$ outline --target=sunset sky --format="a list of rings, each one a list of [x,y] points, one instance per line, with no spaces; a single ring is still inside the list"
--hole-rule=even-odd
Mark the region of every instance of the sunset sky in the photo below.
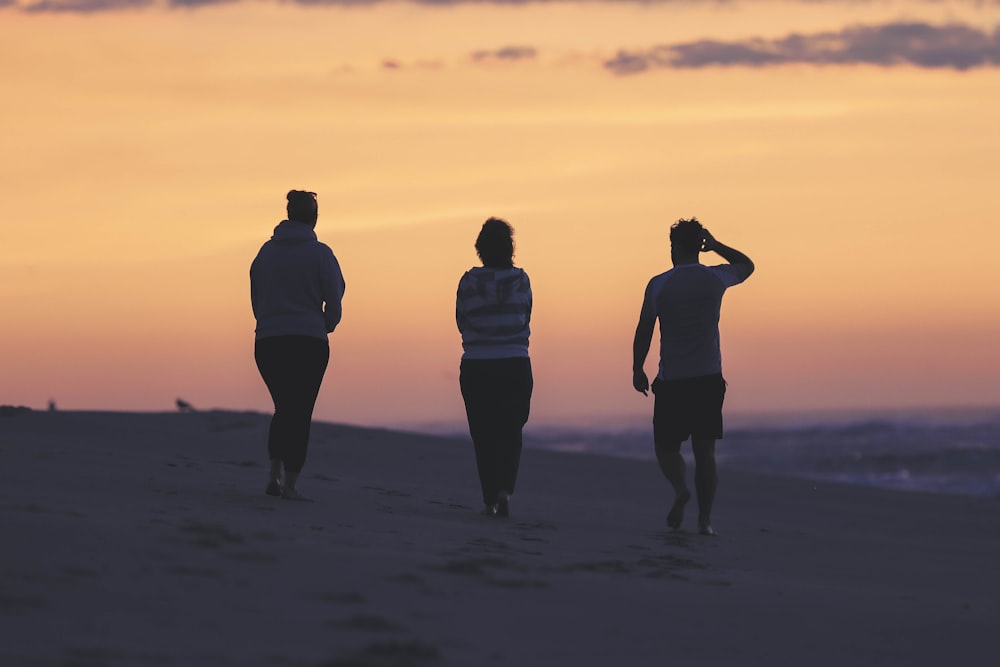
[[[454,321],[455,288],[462,272],[477,263],[472,245],[483,219],[504,216],[516,228],[517,260],[533,283],[534,424],[650,416],[653,402],[631,389],[631,341],[648,278],[669,268],[668,227],[676,218],[697,215],[719,240],[748,253],[758,265],[754,277],[726,295],[721,326],[730,412],[1000,404],[1000,194],[1000,0],[885,1],[795,0],[522,2],[277,0],[0,0],[0,201],[4,207],[0,251],[0,403],[43,408],[51,397],[64,409],[169,410],[178,396],[201,408],[270,409],[269,398],[253,364],[248,264],[284,214],[284,193],[293,187],[319,192],[319,237],[335,250],[348,280],[343,323],[331,338],[332,358],[315,416],[322,420],[385,425],[461,421],[464,416],[457,380],[461,343]],[[646,369],[655,373],[655,342]]]

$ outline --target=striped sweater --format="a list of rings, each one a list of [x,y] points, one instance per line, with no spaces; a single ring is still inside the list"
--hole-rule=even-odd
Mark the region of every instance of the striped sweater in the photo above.
[[[459,281],[456,304],[456,321],[462,336],[463,359],[487,359],[517,357],[527,357],[530,331],[529,325],[532,307],[532,294],[529,278],[521,268],[499,268],[475,267],[466,272]]]

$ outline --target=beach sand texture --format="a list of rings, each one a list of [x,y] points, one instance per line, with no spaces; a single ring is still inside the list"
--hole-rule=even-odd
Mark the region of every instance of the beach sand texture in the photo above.
[[[84,412],[32,412],[0,417],[0,660],[2,667],[176,665],[358,666],[725,665],[996,665],[1000,616],[1000,503],[994,500],[886,491],[722,471],[713,538],[694,534],[694,502],[681,532],[669,531],[664,522],[671,495],[654,462],[526,450],[510,520],[482,517],[470,442],[331,424],[315,424],[301,490],[317,502],[297,503],[264,496],[267,416],[250,413],[131,414]]]

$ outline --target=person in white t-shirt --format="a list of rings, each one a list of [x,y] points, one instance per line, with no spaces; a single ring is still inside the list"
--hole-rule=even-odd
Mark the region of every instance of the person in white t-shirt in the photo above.
[[[691,496],[686,480],[685,462],[680,452],[682,443],[690,437],[695,461],[695,486],[699,510],[698,529],[701,534],[712,535],[711,514],[717,483],[715,441],[723,436],[722,408],[727,384],[722,375],[719,326],[722,297],[727,288],[742,282],[755,270],[753,262],[743,253],[721,243],[695,218],[678,220],[670,230],[672,269],[651,279],[647,285],[633,344],[633,387],[645,395],[650,387],[655,395],[653,428],[656,457],[662,472],[673,487],[675,498],[667,517],[667,525],[676,530],[682,525],[684,508]],[[660,324],[660,359],[658,372],[651,386],[644,368],[657,319]],[[705,266],[698,261],[701,252],[715,252],[729,263],[715,266]]]

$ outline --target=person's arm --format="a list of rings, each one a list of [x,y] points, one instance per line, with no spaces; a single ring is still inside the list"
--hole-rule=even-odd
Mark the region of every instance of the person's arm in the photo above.
[[[712,234],[705,228],[703,236],[703,241],[702,252],[715,252],[728,262],[740,269],[742,279],[744,280],[754,272],[755,266],[752,260],[745,254],[716,240]]]
[[[250,276],[250,294],[251,306],[254,317],[258,319],[258,297],[256,283],[254,276],[253,265],[251,265]]]
[[[644,369],[644,365],[651,343],[656,321],[656,316],[650,304],[649,286],[647,289],[633,341],[633,388],[646,396],[649,388],[649,381]]]
[[[527,300],[526,317],[525,322],[526,326],[530,325],[530,321],[533,307],[533,294],[531,289],[530,280],[525,272],[524,278],[526,289],[528,296]]]
[[[464,333],[464,326],[466,323],[465,311],[466,309],[464,289],[463,289],[467,274],[463,274],[462,278],[460,279],[456,293],[456,307],[455,311],[456,315],[456,321],[457,327],[460,333]]]
[[[328,333],[332,333],[340,322],[342,318],[342,301],[345,290],[345,283],[339,263],[331,251],[329,257],[329,262],[322,274],[324,301],[324,317]]]

